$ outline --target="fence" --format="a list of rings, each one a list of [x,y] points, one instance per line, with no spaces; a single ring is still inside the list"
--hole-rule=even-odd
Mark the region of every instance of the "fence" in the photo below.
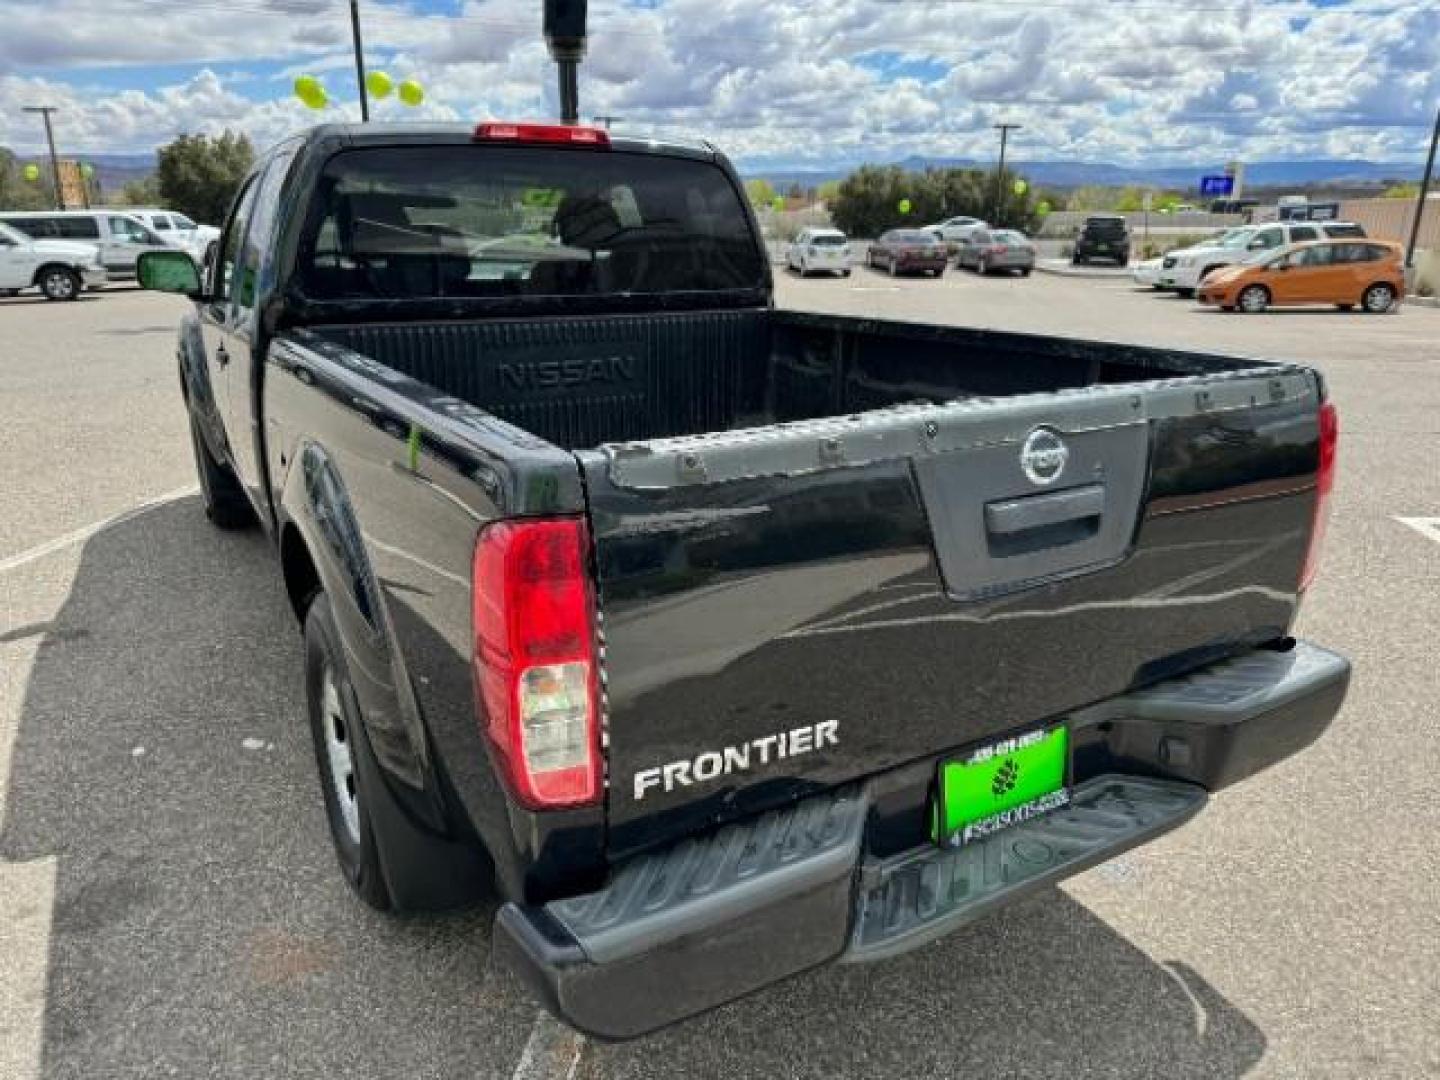
[[[1369,236],[1407,244],[1413,224],[1417,199],[1381,199],[1373,198],[1343,201],[1340,210],[1340,219],[1355,222],[1364,227]],[[1440,193],[1427,198],[1417,248],[1423,250],[1434,250],[1440,247]]]
[[[1213,232],[1244,224],[1246,218],[1240,214],[1218,214],[1202,211],[1163,214],[1153,211],[1147,216],[1151,233],[1193,232],[1198,233]],[[1092,212],[1086,211],[1054,211],[1046,217],[1037,235],[1047,238],[1068,238],[1074,236]],[[1132,233],[1138,232],[1144,227],[1146,215],[1143,211],[1128,211],[1114,214],[1125,218]]]

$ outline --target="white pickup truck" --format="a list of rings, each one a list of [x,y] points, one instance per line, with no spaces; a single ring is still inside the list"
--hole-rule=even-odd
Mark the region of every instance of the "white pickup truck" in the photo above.
[[[75,300],[84,289],[98,289],[108,281],[108,274],[100,259],[99,249],[93,244],[55,240],[35,240],[0,222],[0,295],[13,295],[26,288],[37,287],[48,300]]]
[[[1193,296],[1199,284],[1211,271],[1238,263],[1256,254],[1277,249],[1289,243],[1331,238],[1365,237],[1363,227],[1353,223],[1329,221],[1325,222],[1279,222],[1230,230],[1211,243],[1169,253],[1163,258],[1156,288],[1174,290],[1184,297]]]

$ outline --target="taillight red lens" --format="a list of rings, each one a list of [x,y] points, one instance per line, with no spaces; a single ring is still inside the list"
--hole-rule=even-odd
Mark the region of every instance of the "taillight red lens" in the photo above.
[[[500,522],[482,530],[474,553],[472,591],[476,694],[485,715],[486,731],[498,753],[513,793],[526,806],[542,810],[597,802],[601,794],[598,705],[593,593],[587,571],[588,536],[583,521],[577,517]]]
[[[530,123],[483,122],[476,127],[474,135],[475,140],[581,145],[608,149],[610,145],[610,135],[604,129],[574,125],[561,125]]]
[[[1332,401],[1324,401],[1319,411],[1319,459],[1316,477],[1316,494],[1309,542],[1300,578],[1299,589],[1303,592],[1312,584],[1317,572],[1329,515],[1329,506],[1335,480],[1339,428],[1338,413]]]

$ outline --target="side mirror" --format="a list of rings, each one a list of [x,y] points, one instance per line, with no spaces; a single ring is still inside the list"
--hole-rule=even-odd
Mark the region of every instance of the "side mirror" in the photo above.
[[[141,287],[148,290],[180,294],[195,300],[201,299],[201,283],[199,271],[193,259],[185,252],[174,250],[154,250],[140,253],[137,263],[137,278]]]

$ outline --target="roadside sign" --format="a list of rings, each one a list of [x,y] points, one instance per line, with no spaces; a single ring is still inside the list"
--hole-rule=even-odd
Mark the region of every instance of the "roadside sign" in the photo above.
[[[1220,197],[1228,197],[1233,193],[1235,178],[1229,175],[1213,175],[1201,177],[1200,192],[1201,196]]]

